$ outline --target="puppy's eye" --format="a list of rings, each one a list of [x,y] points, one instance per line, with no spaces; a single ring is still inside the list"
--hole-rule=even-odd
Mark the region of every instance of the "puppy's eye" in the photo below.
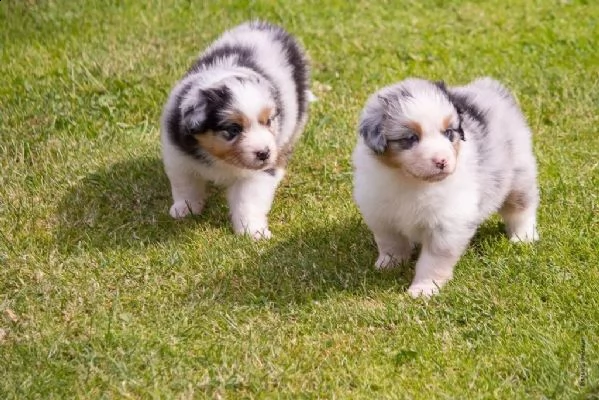
[[[419,142],[419,138],[418,136],[414,134],[410,134],[410,135],[397,139],[388,139],[388,142],[392,143],[396,143],[403,149],[408,149],[418,142]]]
[[[443,135],[447,137],[449,140],[449,141],[453,142],[456,130],[455,132],[455,130],[450,128],[451,129],[446,129],[443,133]]]
[[[243,128],[238,124],[231,124],[226,130],[222,131],[222,135],[226,140],[230,141],[236,138],[243,130]]]
[[[405,145],[410,145],[410,146],[418,142],[419,141],[419,137],[417,135],[413,134],[409,135],[409,136],[399,139],[399,142]]]

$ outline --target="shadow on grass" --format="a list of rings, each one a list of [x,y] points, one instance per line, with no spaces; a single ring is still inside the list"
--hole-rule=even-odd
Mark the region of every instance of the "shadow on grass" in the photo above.
[[[371,291],[389,289],[400,293],[406,289],[413,275],[413,265],[409,264],[390,271],[376,271],[373,266],[376,256],[376,248],[370,232],[360,220],[347,220],[334,225],[320,226],[316,223],[311,227],[298,230],[285,240],[273,239],[273,243],[266,246],[258,245],[250,246],[246,260],[242,260],[231,272],[215,274],[211,279],[202,281],[189,288],[188,300],[199,305],[206,300],[206,294],[213,302],[237,305],[269,305],[278,308],[285,308],[291,305],[338,295],[344,292],[366,295]]]
[[[414,275],[414,268],[420,249],[416,247],[410,261],[394,269],[383,271],[375,270],[373,265],[377,256],[377,250],[371,232],[359,218],[345,220],[336,225],[318,226],[317,220],[312,226],[299,230],[288,239],[274,242],[265,249],[261,246],[247,246],[247,259],[241,260],[236,268],[226,274],[220,273],[191,287],[188,295],[190,301],[199,305],[206,300],[207,293],[212,301],[225,304],[252,306],[270,305],[276,308],[286,308],[291,305],[339,295],[344,292],[368,296],[369,292],[390,290],[399,294],[406,290]],[[486,223],[479,229],[471,244],[478,256],[485,257],[480,245],[502,234],[501,224]]]
[[[199,304],[209,298],[222,302],[236,304],[276,304],[280,306],[307,301],[340,292],[359,292],[366,296],[370,290],[393,290],[401,293],[406,289],[413,275],[416,252],[411,262],[397,269],[384,272],[376,271],[373,267],[377,252],[371,233],[359,217],[359,215],[324,225],[319,221],[304,221],[283,239],[274,238],[271,242],[257,244],[241,238],[231,239],[233,244],[241,249],[236,266],[224,273],[217,273],[190,286],[188,300]],[[156,158],[142,158],[115,164],[80,179],[60,201],[58,209],[58,227],[54,234],[60,250],[67,253],[80,250],[95,249],[103,250],[124,247],[141,248],[158,243],[182,240],[190,231],[201,229],[217,229],[231,235],[226,204],[220,191],[211,190],[209,202],[201,216],[178,221],[172,220],[167,211],[171,201],[168,181],[163,171],[162,162]],[[499,224],[484,224],[471,244],[476,248],[489,237],[501,234]],[[199,256],[198,262],[215,260],[204,260]]]
[[[367,291],[374,288],[394,288],[399,291],[405,290],[413,272],[410,266],[389,272],[376,272],[373,267],[376,256],[376,248],[370,232],[360,219],[345,219],[323,227],[321,221],[303,221],[283,238],[276,236],[272,241],[255,243],[246,238],[234,237],[231,231],[226,203],[222,191],[212,188],[209,202],[201,216],[175,221],[167,214],[171,203],[170,188],[159,158],[140,158],[112,165],[83,177],[60,199],[57,215],[59,221],[54,236],[61,252],[68,254],[93,249],[104,250],[124,248],[142,249],[158,243],[185,241],[185,236],[199,229],[217,229],[230,236],[225,242],[223,251],[229,253],[226,246],[233,245],[239,250],[235,255],[227,254],[225,258],[237,257],[225,276],[217,271],[189,287],[188,300],[199,305],[209,297],[224,303],[237,304],[275,303],[281,306],[323,297],[327,293]],[[192,261],[203,264],[218,263],[208,254],[199,254]]]
[[[484,256],[484,248],[501,237],[507,238],[505,231],[505,225],[501,222],[493,220],[488,220],[481,225],[477,230],[469,245],[469,248],[474,250],[478,256]]]
[[[171,203],[170,189],[160,158],[143,158],[114,164],[100,171],[89,174],[75,184],[61,200],[57,209],[59,224],[54,236],[61,251],[71,252],[77,249],[127,247],[142,247],[153,243],[175,240],[189,230],[198,228],[198,224],[218,226],[221,230],[228,227],[226,209],[216,193],[211,193],[211,197],[215,201],[210,201],[201,216],[175,221],[168,215],[168,209]]]

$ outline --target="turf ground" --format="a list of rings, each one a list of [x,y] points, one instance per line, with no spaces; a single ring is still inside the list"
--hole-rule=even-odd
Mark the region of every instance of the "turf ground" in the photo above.
[[[95,1],[3,0],[0,6],[0,399],[56,398],[418,398],[599,398],[599,134],[599,4],[592,1],[283,1]],[[497,217],[484,224],[457,268],[456,277],[439,296],[429,300],[412,300],[405,292],[413,271],[409,268],[381,274],[372,268],[376,255],[374,244],[351,199],[351,151],[355,142],[357,115],[371,91],[411,75],[460,84],[486,74],[501,80],[515,92],[533,129],[542,195],[539,219],[542,241],[531,247],[510,244]],[[271,211],[272,240],[257,243],[232,235],[222,192],[215,188],[204,215],[176,222],[167,215],[171,197],[160,159],[157,121],[168,92],[199,51],[225,29],[247,19],[257,17],[279,23],[298,36],[313,60],[313,89],[320,100],[312,106],[310,121]]]

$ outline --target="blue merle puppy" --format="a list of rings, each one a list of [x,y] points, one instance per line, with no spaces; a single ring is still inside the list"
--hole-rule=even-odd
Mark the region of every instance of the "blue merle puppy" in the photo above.
[[[209,181],[227,187],[227,195],[234,232],[258,239],[271,237],[267,219],[277,187],[284,175],[287,163],[295,142],[301,134],[307,121],[308,103],[312,95],[309,89],[309,65],[304,51],[295,38],[280,27],[264,22],[255,21],[242,24],[226,32],[201,54],[184,77],[173,89],[164,108],[161,124],[162,153],[166,172],[170,181],[173,199],[169,214],[176,219],[201,212],[206,200],[206,186]]]
[[[514,97],[502,84],[490,78],[481,78],[464,86],[448,87],[444,83],[418,79],[408,79],[382,89],[371,96],[362,112],[357,145],[354,152],[354,196],[366,223],[373,233],[378,249],[376,268],[389,268],[409,260],[414,245],[421,244],[413,281],[408,290],[413,297],[434,295],[452,277],[454,267],[481,223],[496,211],[503,217],[510,239],[515,242],[531,242],[538,239],[536,213],[539,202],[536,161],[532,150],[532,133]]]

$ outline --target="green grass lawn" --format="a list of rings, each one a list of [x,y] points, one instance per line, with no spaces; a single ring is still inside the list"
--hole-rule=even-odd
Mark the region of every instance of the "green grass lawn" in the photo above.
[[[195,2],[189,1],[3,0],[0,5],[0,399],[51,398],[417,398],[599,398],[599,3],[592,1],[298,1],[277,2],[233,1]],[[498,78],[515,92],[533,129],[542,197],[539,218],[542,241],[531,247],[510,244],[497,217],[484,224],[457,268],[456,277],[437,298],[413,301],[405,292],[413,273],[411,268],[383,273],[374,271],[375,245],[352,200],[350,155],[355,142],[357,117],[368,95],[378,88],[412,75],[460,84],[484,74]],[[158,118],[169,90],[202,48],[227,28],[255,16],[281,24],[300,38],[313,60],[313,90],[320,100],[311,107],[311,118],[270,214],[273,240],[256,243],[232,234],[223,194],[215,187],[204,215],[178,222],[169,218],[170,192],[160,159]]]

